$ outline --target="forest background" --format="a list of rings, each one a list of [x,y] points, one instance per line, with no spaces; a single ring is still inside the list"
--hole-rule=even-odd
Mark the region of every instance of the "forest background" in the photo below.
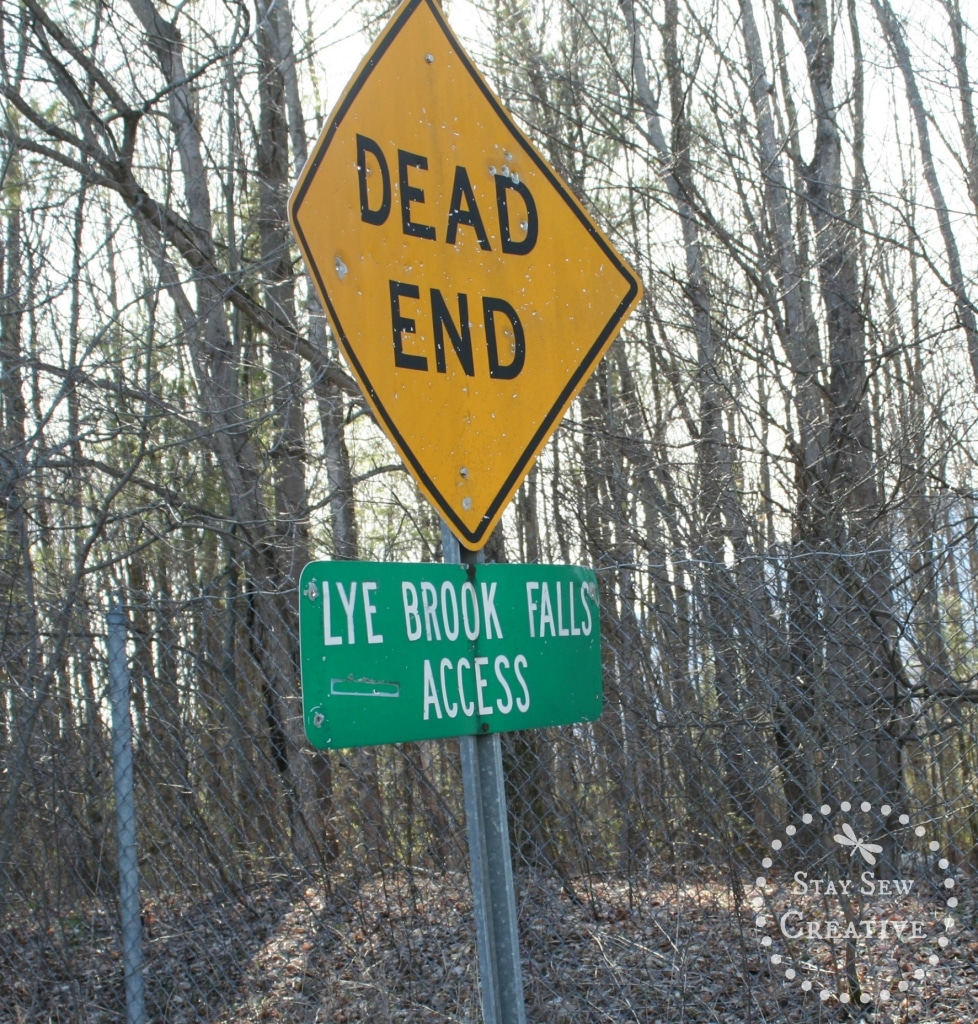
[[[889,877],[928,854],[898,822],[920,822],[965,886],[978,864],[976,417],[978,413],[978,125],[974,108],[976,33],[960,0],[489,0],[477,7],[446,2],[446,15],[505,104],[644,279],[646,297],[564,421],[487,546],[489,560],[587,564],[599,573],[606,711],[594,726],[510,735],[504,746],[531,1020],[833,1020],[862,984],[861,949],[812,951],[807,962],[843,980],[822,1000],[780,976],[757,942],[748,903],[769,838],[814,809],[862,798]],[[371,419],[309,287],[287,226],[286,199],[336,96],[336,67],[350,69],[391,13],[385,4],[120,0],[2,0],[0,175],[0,1020],[121,1020],[105,629],[109,595],[120,594],[128,619],[148,993],[155,1020],[470,1020],[477,1004],[457,755],[451,742],[313,753],[302,738],[296,616],[298,572],[310,558],[440,561],[440,526]],[[955,954],[900,995],[894,1019],[973,1020],[978,1012],[972,920],[963,912]]]

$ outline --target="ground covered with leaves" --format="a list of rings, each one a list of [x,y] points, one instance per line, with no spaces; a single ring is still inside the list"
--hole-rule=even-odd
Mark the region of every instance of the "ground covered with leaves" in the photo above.
[[[973,1024],[978,1017],[978,943],[973,886],[961,884],[954,928],[934,961],[934,947],[892,934],[855,953],[865,991],[872,991],[875,967],[884,965],[889,996],[856,1008],[845,1003],[845,985],[832,964],[841,947],[824,943],[762,944],[771,927],[762,908],[776,905],[779,892],[705,873],[699,878],[640,886],[606,878],[564,882],[528,877],[518,879],[520,930],[528,1020],[542,1024],[793,1024],[861,1020],[882,1024]],[[475,932],[467,877],[395,870],[365,882],[332,877],[298,887],[281,878],[230,897],[196,893],[145,901],[143,937],[147,1012],[150,1020],[164,1024],[246,1024],[263,1021],[311,1024],[479,1022]],[[0,933],[0,1021],[102,1024],[125,1021],[122,955],[113,907],[83,907],[53,923],[38,911],[15,913]],[[922,920],[933,919],[940,895],[921,890],[913,909]]]

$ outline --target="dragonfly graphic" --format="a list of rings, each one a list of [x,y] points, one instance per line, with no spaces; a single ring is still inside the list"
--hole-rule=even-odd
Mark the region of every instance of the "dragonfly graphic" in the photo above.
[[[875,854],[881,853],[883,848],[879,845],[868,841],[866,837],[859,838],[849,823],[843,823],[841,827],[844,834],[835,834],[833,838],[835,842],[843,846],[852,847],[850,854],[859,853],[867,864],[874,866],[877,862]]]

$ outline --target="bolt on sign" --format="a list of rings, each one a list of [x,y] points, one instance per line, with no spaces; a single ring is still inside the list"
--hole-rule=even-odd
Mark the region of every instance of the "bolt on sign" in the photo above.
[[[434,0],[405,0],[366,56],[329,119],[289,201],[293,230],[341,349],[377,419],[422,490],[464,545],[479,550],[566,410],[641,297],[641,283],[568,188],[510,117],[462,48]]]
[[[321,561],[307,564],[300,581],[300,644],[303,705],[307,739],[317,749],[331,749],[564,725],[597,719],[602,709],[602,678],[596,574],[581,567],[501,564],[465,565]]]

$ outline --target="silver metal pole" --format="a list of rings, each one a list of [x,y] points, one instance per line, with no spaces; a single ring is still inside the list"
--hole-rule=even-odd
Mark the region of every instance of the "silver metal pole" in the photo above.
[[[484,1024],[525,1024],[526,1019],[517,923],[516,905],[508,825],[500,735],[459,736],[478,952]],[[464,550],[443,522],[442,531],[444,562],[452,564],[477,564],[483,561],[483,553]]]
[[[126,654],[126,618],[118,600],[114,598],[106,619],[108,628],[108,659],[112,729],[113,779],[115,792],[121,917],[121,931],[127,1018],[127,1024],[145,1024],[146,1016],[143,971],[142,936],[136,839],[130,683]]]

